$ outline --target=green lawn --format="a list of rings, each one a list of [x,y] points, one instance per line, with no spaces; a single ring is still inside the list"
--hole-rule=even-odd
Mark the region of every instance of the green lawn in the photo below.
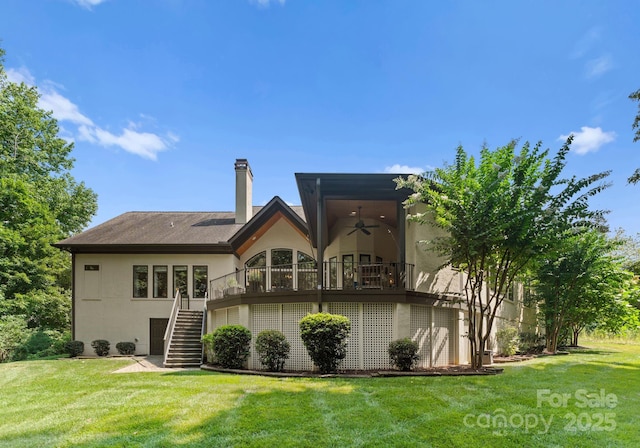
[[[132,361],[117,359],[31,361],[0,365],[0,446],[44,447],[49,446],[187,446],[296,447],[481,446],[637,447],[640,439],[640,345],[601,344],[593,349],[565,356],[548,357],[506,366],[503,375],[476,377],[414,377],[357,379],[335,378],[306,378],[284,379],[190,371],[166,373],[110,373]]]

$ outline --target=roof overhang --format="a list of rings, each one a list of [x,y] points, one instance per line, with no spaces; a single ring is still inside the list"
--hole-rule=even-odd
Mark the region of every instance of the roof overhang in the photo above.
[[[302,205],[307,221],[311,240],[316,244],[318,232],[318,200],[322,201],[323,207],[327,200],[360,200],[393,201],[399,204],[406,200],[413,191],[405,188],[397,189],[394,179],[408,176],[408,174],[380,174],[316,173],[296,173],[295,175],[301,199]],[[322,226],[327,226],[325,221]]]
[[[233,254],[234,251],[231,245],[225,242],[217,244],[199,244],[195,245],[185,244],[139,244],[141,245],[131,244],[114,245],[108,244],[79,244],[75,245],[53,244],[53,246],[71,253],[124,254],[122,253],[131,254]]]

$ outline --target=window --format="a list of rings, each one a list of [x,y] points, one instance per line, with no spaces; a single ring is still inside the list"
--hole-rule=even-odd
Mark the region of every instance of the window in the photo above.
[[[205,298],[207,290],[208,268],[207,266],[193,266],[193,298]]]
[[[338,266],[337,257],[334,256],[329,259],[329,264],[328,277],[329,281],[327,286],[331,289],[335,289],[338,287],[337,280],[338,276],[337,274],[338,270]]]
[[[267,252],[263,251],[254,256],[246,262],[246,267],[251,268],[265,267],[266,265],[266,253]]]
[[[148,266],[140,265],[133,265],[133,298],[144,298],[148,297]]]
[[[343,267],[343,289],[353,289],[356,285],[354,277],[354,256],[351,254],[347,255],[343,255],[342,259]]]
[[[185,265],[181,265],[177,266],[173,266],[173,291],[180,290],[181,297],[188,297],[188,267]]]
[[[293,257],[293,251],[290,249],[273,249],[271,252],[272,262],[272,266],[278,266],[287,267],[291,268]]]
[[[87,271],[98,271],[100,270],[100,266],[99,265],[95,265],[91,264],[93,265],[84,265],[84,270]]]
[[[317,272],[315,260],[309,255],[302,252],[297,252],[298,273],[297,286],[298,290],[314,290],[317,284]]]
[[[245,266],[246,268],[247,284],[249,292],[261,292],[265,290],[266,282],[266,251],[262,251],[254,256],[246,262]]]
[[[536,303],[535,291],[531,282],[527,281],[523,286],[523,302],[525,306],[530,307],[535,307]]]
[[[168,298],[168,266],[153,266],[153,298]]]
[[[292,274],[293,252],[291,249],[274,249],[271,251],[272,267],[272,278],[271,280],[273,289],[284,289],[288,290],[293,289],[293,278]]]

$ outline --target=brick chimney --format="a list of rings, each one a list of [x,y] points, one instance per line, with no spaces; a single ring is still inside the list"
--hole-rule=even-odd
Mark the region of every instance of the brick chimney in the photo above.
[[[252,217],[252,184],[253,176],[247,159],[236,159],[235,165],[236,177],[236,199],[235,220],[236,224],[246,224]]]

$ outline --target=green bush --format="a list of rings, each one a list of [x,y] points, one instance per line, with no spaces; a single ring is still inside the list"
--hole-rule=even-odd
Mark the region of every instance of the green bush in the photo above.
[[[536,333],[532,332],[524,332],[519,335],[519,350],[523,353],[531,354],[532,353],[542,353],[545,347],[545,339],[544,335],[540,335]]]
[[[31,336],[32,331],[27,328],[27,322],[23,316],[4,315],[6,316],[0,316],[0,362],[4,362],[13,360],[20,359],[20,350]]]
[[[391,365],[403,371],[409,371],[413,369],[419,359],[418,353],[419,347],[418,343],[408,338],[405,338],[393,341],[389,343],[388,351],[390,358]]]
[[[302,340],[313,362],[317,366],[321,373],[326,373],[335,372],[342,361],[346,356],[347,339],[350,333],[350,320],[344,316],[325,313],[307,314],[299,323]]]
[[[68,341],[65,345],[65,350],[71,357],[75,357],[82,354],[84,351],[84,344],[82,341],[74,340],[72,341]]]
[[[65,349],[64,347],[69,338],[68,333],[47,329],[34,329],[25,344],[21,349],[23,355],[23,359],[39,359],[44,357],[48,357],[65,353]]]
[[[282,371],[285,363],[289,356],[290,346],[284,334],[277,330],[264,330],[257,335],[255,345],[261,363],[268,371]]]
[[[95,352],[98,356],[107,356],[109,353],[110,348],[110,344],[109,341],[100,339],[99,340],[95,340],[91,342],[91,345]]]
[[[215,354],[213,350],[213,333],[208,333],[203,335],[201,340],[203,344],[207,362],[212,365],[219,364],[215,358]]]
[[[498,347],[498,354],[506,356],[512,356],[517,352],[519,344],[519,336],[517,328],[510,326],[505,326],[496,332],[496,339]]]
[[[243,367],[250,353],[251,332],[243,326],[239,325],[224,325],[213,331],[211,338],[211,349],[215,362],[225,368],[239,369]]]
[[[136,347],[135,343],[131,342],[119,342],[115,345],[117,350],[120,355],[133,355],[135,352]]]

